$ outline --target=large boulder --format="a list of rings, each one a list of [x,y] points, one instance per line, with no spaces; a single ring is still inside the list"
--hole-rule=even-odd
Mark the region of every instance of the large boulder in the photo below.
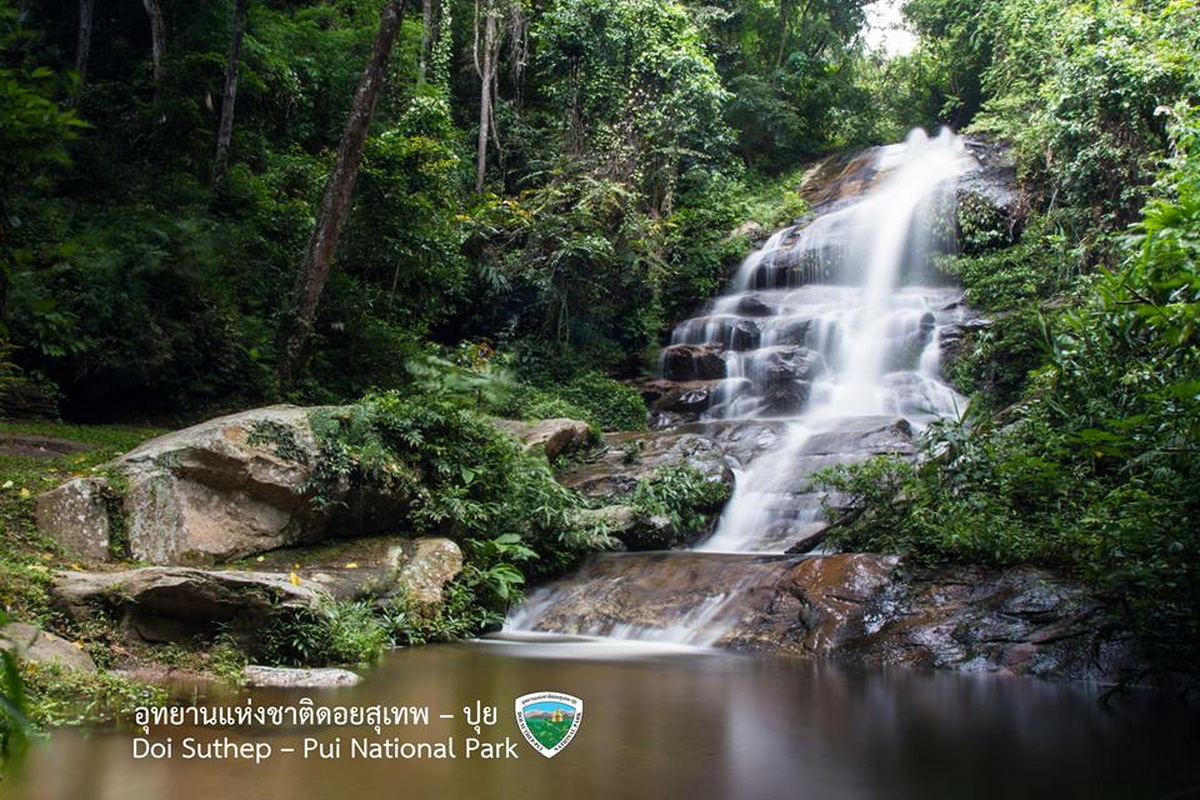
[[[317,410],[291,406],[273,406],[214,419],[146,442],[105,467],[108,478],[78,478],[38,497],[36,508],[38,527],[60,542],[68,552],[86,560],[102,560],[110,550],[151,564],[206,565],[220,563],[282,547],[318,541],[332,535],[359,535],[388,529],[408,501],[371,485],[353,487],[346,480],[316,487],[313,476],[323,454],[311,430],[310,415]],[[324,493],[324,503],[313,503],[317,491]],[[337,409],[321,409],[323,413],[338,414]]]
[[[460,574],[463,564],[463,553],[456,543],[446,538],[424,537],[413,539],[385,535],[328,541],[313,547],[281,549],[233,566],[246,565],[256,572],[292,574],[319,587],[337,601],[380,601],[403,596],[423,604],[441,602],[445,585]]]
[[[28,624],[12,622],[0,627],[0,649],[12,653],[17,660],[43,665],[54,665],[65,670],[88,672],[94,672],[97,668],[90,655],[79,646],[73,643]]]
[[[79,623],[102,618],[115,621],[129,638],[149,642],[184,642],[225,632],[250,645],[277,618],[303,611],[317,612],[331,597],[319,584],[290,574],[257,572],[213,571],[180,567],[150,567],[132,570],[103,573],[68,571],[55,573],[50,590],[53,601],[61,611]]]

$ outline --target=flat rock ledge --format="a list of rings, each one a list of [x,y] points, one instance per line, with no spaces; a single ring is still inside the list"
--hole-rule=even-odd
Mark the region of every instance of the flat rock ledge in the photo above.
[[[304,669],[292,668],[283,668],[255,665],[251,665],[244,668],[242,675],[245,686],[253,688],[318,689],[352,687],[362,682],[361,676],[349,670],[337,668]]]
[[[79,623],[97,619],[112,619],[132,639],[153,643],[185,642],[226,632],[248,644],[275,619],[302,611],[317,611],[330,596],[318,583],[278,573],[215,571],[176,567],[150,567],[119,572],[97,573],[67,571],[55,573],[50,590],[55,606]]]

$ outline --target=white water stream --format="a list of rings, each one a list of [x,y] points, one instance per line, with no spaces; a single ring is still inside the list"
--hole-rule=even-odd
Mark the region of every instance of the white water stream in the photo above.
[[[603,556],[572,576],[539,590],[510,615],[505,631],[537,631],[706,646],[716,644],[737,622],[749,598],[779,578],[790,560],[782,557],[791,547],[810,551],[824,525],[821,494],[810,486],[813,471],[887,452],[913,453],[913,435],[931,421],[960,415],[966,402],[940,379],[940,329],[961,320],[957,288],[933,285],[932,257],[953,245],[942,232],[953,231],[956,178],[977,166],[959,137],[944,129],[936,138],[914,129],[905,142],[875,151],[875,178],[863,194],[819,210],[812,222],[779,231],[743,262],[729,292],[712,301],[705,315],[680,323],[663,357],[664,377],[706,387],[712,399],[703,419],[769,419],[786,421],[780,443],[737,472],[735,491],[713,535],[690,552]]]

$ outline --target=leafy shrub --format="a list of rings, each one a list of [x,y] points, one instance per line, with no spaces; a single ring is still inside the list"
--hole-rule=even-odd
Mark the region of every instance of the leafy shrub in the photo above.
[[[300,611],[290,615],[278,617],[265,631],[257,655],[271,664],[295,666],[318,666],[332,664],[372,663],[379,657],[387,643],[387,633],[368,602],[334,602],[317,611]]]
[[[674,467],[659,467],[649,479],[639,481],[632,497],[632,506],[645,515],[664,515],[671,520],[672,526],[686,539],[703,532],[707,527],[713,514],[721,509],[730,496],[730,489],[726,484],[707,480],[694,468],[685,465]]]
[[[964,338],[961,355],[947,367],[948,377],[958,390],[972,396],[974,402],[996,409],[1005,408],[1022,397],[1029,383],[1031,373],[1044,365],[1049,354],[1050,324],[1040,311],[1031,306],[995,317],[992,326],[971,332]]]
[[[1063,264],[1069,262],[1061,236],[1046,230],[1047,222],[1032,221],[1021,242],[1006,248],[968,255],[946,258],[939,263],[941,270],[953,276],[966,289],[966,301],[972,307],[984,310],[1003,310],[1046,299],[1068,286],[1071,275],[1063,274]]]
[[[642,430],[646,428],[647,414],[646,406],[639,392],[631,387],[594,372],[585,372],[572,380],[558,391],[558,397],[582,410],[584,414],[582,418],[604,430]]]

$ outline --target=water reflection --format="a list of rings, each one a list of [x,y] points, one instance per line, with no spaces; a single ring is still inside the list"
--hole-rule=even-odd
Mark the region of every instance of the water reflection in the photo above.
[[[1119,699],[1110,711],[1095,703],[1094,689],[1022,679],[848,670],[800,660],[681,649],[620,649],[620,658],[607,658],[608,645],[585,641],[555,643],[543,637],[534,643],[493,641],[394,652],[361,687],[321,695],[323,703],[429,704],[435,718],[430,726],[397,732],[412,741],[436,741],[454,734],[459,742],[457,761],[350,761],[319,761],[279,755],[259,766],[247,761],[133,761],[130,732],[60,732],[38,746],[0,788],[0,795],[24,800],[141,799],[416,797],[462,798],[609,797],[760,798],[1131,798],[1181,796],[1200,787],[1200,716],[1170,695],[1141,694]],[[510,707],[515,696],[550,688],[583,696],[588,713],[571,746],[550,761],[520,743],[518,761],[463,760],[462,742],[472,732],[461,718],[462,707],[478,698],[501,707],[494,738],[519,737]],[[270,741],[277,746],[298,746],[299,732],[255,735],[175,729],[169,735]],[[328,729],[314,734],[326,743],[362,734],[362,729]],[[260,701],[297,700],[305,693],[259,692]],[[454,721],[438,721],[439,710],[459,712]]]

